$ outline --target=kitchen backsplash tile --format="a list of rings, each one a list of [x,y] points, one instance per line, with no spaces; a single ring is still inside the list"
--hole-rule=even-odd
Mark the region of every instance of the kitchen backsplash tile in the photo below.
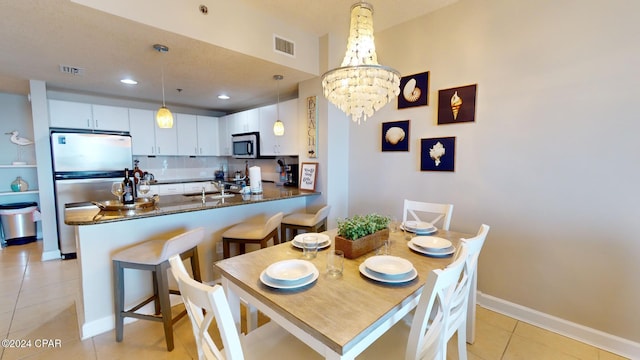
[[[236,171],[241,171],[244,175],[245,167],[245,160],[222,157],[197,157],[175,156],[158,156],[154,157],[140,156],[133,156],[134,160],[139,160],[139,168],[144,171],[154,174],[155,179],[161,181],[187,179],[213,179],[215,170],[220,170],[223,166],[227,171],[227,176],[232,177]],[[260,166],[261,170],[262,180],[275,181],[279,179],[279,175],[276,170],[276,160],[272,159],[250,159],[247,166]],[[293,162],[297,163],[297,158],[288,158],[286,162]]]

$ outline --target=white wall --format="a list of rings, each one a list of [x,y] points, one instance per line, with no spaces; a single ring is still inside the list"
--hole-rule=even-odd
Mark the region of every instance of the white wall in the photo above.
[[[455,203],[452,229],[474,234],[483,222],[492,226],[479,266],[479,290],[489,295],[635,342],[640,342],[640,284],[635,276],[640,273],[638,236],[640,159],[639,125],[640,111],[635,105],[638,92],[636,68],[640,60],[640,48],[631,41],[640,35],[640,24],[637,20],[640,2],[619,0],[606,2],[561,0],[557,1],[463,0],[436,12],[376,34],[379,61],[407,75],[430,70],[429,106],[398,111],[394,102],[363,124],[350,127],[349,214],[378,212],[401,216],[402,199]],[[476,122],[436,126],[438,89],[478,83]],[[420,138],[456,136],[456,164],[454,173],[420,172]],[[380,152],[381,122],[411,119],[410,152]]]

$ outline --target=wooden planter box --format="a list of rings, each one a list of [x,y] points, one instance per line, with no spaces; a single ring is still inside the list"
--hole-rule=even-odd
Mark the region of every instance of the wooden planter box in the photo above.
[[[343,251],[345,258],[352,259],[356,258],[374,250],[382,246],[389,237],[389,229],[383,229],[373,234],[354,240],[350,240],[336,234],[334,241],[335,243],[335,249]]]

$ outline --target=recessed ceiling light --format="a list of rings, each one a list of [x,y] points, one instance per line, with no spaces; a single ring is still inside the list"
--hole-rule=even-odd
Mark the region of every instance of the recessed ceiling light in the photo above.
[[[134,80],[129,78],[124,78],[126,79],[121,79],[120,82],[129,85],[137,85],[138,83],[138,82]]]
[[[229,96],[225,94],[222,94],[218,96],[218,99],[225,100],[231,99],[230,98]]]

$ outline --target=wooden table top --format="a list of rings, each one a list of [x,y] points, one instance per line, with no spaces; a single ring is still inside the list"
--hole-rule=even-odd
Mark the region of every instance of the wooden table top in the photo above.
[[[376,327],[375,325],[386,320],[399,305],[410,301],[423,286],[430,271],[437,268],[443,268],[452,261],[452,257],[438,258],[428,257],[409,249],[403,233],[399,231],[390,235],[392,243],[388,254],[408,259],[418,271],[418,277],[410,282],[401,284],[387,284],[374,281],[360,274],[358,266],[369,257],[375,255],[375,251],[354,259],[345,259],[343,276],[338,278],[329,277],[326,273],[326,250],[318,250],[318,256],[310,261],[319,269],[320,275],[316,282],[299,289],[289,290],[273,289],[263,284],[259,278],[262,271],[277,261],[302,258],[302,251],[288,242],[219,261],[214,266],[221,271],[223,276],[338,353],[343,354]],[[472,235],[450,231],[439,230],[434,236],[449,239],[457,248],[460,238],[468,238]],[[334,229],[325,233],[331,236],[333,249],[333,238],[338,230]]]

